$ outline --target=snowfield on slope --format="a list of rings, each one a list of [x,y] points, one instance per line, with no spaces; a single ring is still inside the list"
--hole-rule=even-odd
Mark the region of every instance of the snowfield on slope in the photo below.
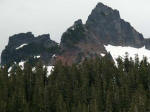
[[[134,60],[136,55],[138,55],[140,61],[144,58],[142,57],[147,57],[148,62],[150,62],[150,50],[146,49],[145,46],[141,48],[126,47],[118,46],[109,45],[105,45],[105,49],[106,49],[108,53],[109,51],[115,61],[120,55],[123,59],[124,58],[126,53],[128,53],[129,59],[130,57]]]

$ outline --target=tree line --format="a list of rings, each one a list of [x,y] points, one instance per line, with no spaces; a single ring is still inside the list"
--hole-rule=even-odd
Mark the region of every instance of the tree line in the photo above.
[[[140,62],[137,55],[134,60],[127,56],[123,60],[120,56],[117,60],[117,65],[110,59],[106,57],[87,60],[80,64],[75,64],[71,66],[63,65],[60,61],[56,64],[50,76],[47,76],[47,69],[43,67],[42,63],[39,62],[36,66],[33,72],[32,66],[27,62],[24,67],[23,71],[18,64],[14,65],[12,69],[10,74],[8,76],[8,67],[6,66],[0,68],[0,112],[149,112],[150,110],[150,62],[149,64],[146,57]]]

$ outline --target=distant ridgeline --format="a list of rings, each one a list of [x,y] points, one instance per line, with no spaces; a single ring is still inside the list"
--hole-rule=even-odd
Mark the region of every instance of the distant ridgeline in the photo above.
[[[9,38],[9,42],[5,49],[3,51],[1,57],[1,65],[10,64],[14,62],[19,62],[22,60],[26,60],[28,59],[33,60],[37,59],[38,55],[38,59],[42,60],[45,64],[54,65],[56,61],[60,60],[65,64],[71,65],[71,64],[75,63],[79,63],[86,59],[87,58],[92,58],[105,56],[108,52],[112,52],[107,50],[106,46],[110,45],[114,46],[118,46],[127,47],[127,46],[135,48],[141,48],[145,46],[146,49],[150,50],[150,39],[144,39],[143,35],[135,30],[129,23],[120,18],[120,16],[119,11],[113,9],[101,3],[98,3],[96,7],[92,10],[92,12],[89,16],[85,24],[82,23],[82,20],[77,20],[74,24],[74,25],[67,29],[68,30],[62,34],[60,45],[50,39],[49,35],[43,35],[36,37],[31,33],[30,32],[26,33],[17,34]],[[110,58],[112,56],[113,58],[112,54],[110,54]]]

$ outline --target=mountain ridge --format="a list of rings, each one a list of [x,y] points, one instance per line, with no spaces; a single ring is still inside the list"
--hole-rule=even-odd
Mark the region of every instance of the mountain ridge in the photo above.
[[[45,64],[49,64],[51,61],[52,56],[55,54],[54,48],[58,50],[59,49],[58,44],[50,39],[50,35],[48,34],[40,35],[36,37],[30,32],[26,32],[28,33],[24,33],[16,34],[10,37],[9,40],[8,44],[2,52],[1,58],[2,60],[1,64],[3,65],[8,64],[8,65],[15,62],[18,62],[30,59],[33,60],[34,60],[34,57],[39,56],[40,56],[40,58]]]
[[[44,53],[43,54],[43,50],[40,51],[36,54],[24,53],[26,54],[25,59],[29,58],[31,56],[42,54],[43,59],[41,58],[46,64],[49,64],[54,65],[56,61],[61,61],[65,64],[71,65],[71,64],[75,63],[79,63],[83,61],[87,58],[93,58],[100,57],[101,59],[102,55],[101,54],[105,55],[109,52],[105,49],[105,45],[122,46],[128,46],[136,48],[140,48],[144,46],[145,46],[145,48],[150,50],[150,39],[144,39],[143,35],[134,29],[134,27],[120,17],[120,15],[119,11],[103,4],[104,3],[98,3],[89,16],[85,24],[83,24],[81,19],[75,21],[73,25],[66,30],[62,35],[60,45],[54,41],[50,40],[50,35],[47,34],[39,36],[36,39],[34,36],[31,32],[26,33],[21,33],[13,36],[9,38],[9,42],[5,49],[2,53],[1,60],[2,58],[2,64],[8,64],[16,60],[15,57],[13,60],[12,56],[16,50],[15,49],[12,53],[10,49],[12,49],[16,48],[20,45],[27,42],[27,43],[31,41],[37,43],[37,46],[41,46],[39,49],[42,47],[47,48],[53,48],[48,51],[46,49]],[[22,50],[20,54],[15,54],[15,56],[18,55],[22,55],[21,53],[28,52],[28,51],[22,49]],[[11,57],[11,61],[7,61],[8,57],[6,56]],[[21,58],[17,61],[21,60],[22,56]],[[27,48],[30,49],[30,47]],[[17,37],[17,42],[16,40]],[[44,58],[47,57],[49,58]]]

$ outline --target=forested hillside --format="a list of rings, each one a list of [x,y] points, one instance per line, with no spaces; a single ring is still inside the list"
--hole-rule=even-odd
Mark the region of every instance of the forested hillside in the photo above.
[[[0,112],[149,112],[150,110],[150,65],[145,57],[140,63],[137,56],[134,61],[126,56],[124,60],[120,58],[117,59],[118,64],[117,66],[106,56],[101,59],[85,60],[82,64],[78,65],[66,66],[58,62],[55,67],[50,76],[46,77],[46,69],[43,69],[42,63],[38,63],[34,72],[30,64],[26,63],[23,71],[18,65],[15,65],[11,72],[8,77],[8,68],[5,66],[0,69]]]

